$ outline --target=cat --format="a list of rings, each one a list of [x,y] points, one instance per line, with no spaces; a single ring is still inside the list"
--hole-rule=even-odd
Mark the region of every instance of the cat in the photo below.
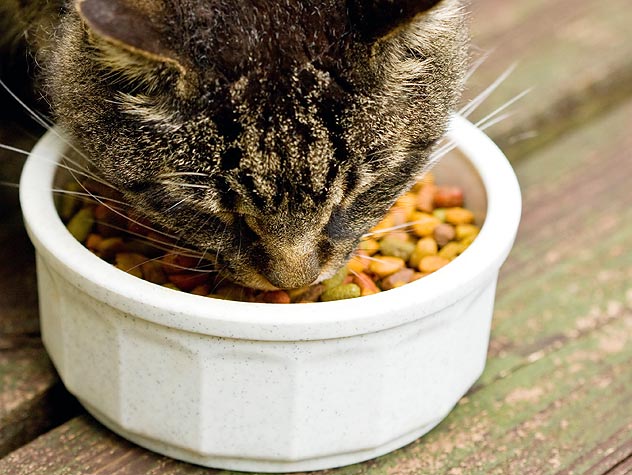
[[[468,21],[463,0],[327,0],[323,1],[129,0],[30,1],[6,0],[0,8],[4,44],[24,37],[37,61],[37,82],[56,122],[104,180],[118,189],[135,209],[200,252],[215,252],[233,281],[259,289],[294,288],[316,283],[332,275],[350,256],[364,234],[378,222],[394,202],[425,172],[433,146],[441,139],[462,90],[468,59]]]

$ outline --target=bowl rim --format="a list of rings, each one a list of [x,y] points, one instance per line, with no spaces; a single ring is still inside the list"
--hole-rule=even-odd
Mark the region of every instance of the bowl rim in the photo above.
[[[220,337],[253,340],[284,341],[316,340],[347,337],[380,331],[433,315],[439,310],[450,306],[495,279],[513,244],[521,215],[521,198],[519,185],[513,169],[500,149],[481,131],[463,117],[454,114],[450,122],[447,135],[479,174],[487,195],[487,214],[479,235],[466,251],[448,265],[423,279],[389,291],[356,299],[300,305],[281,305],[221,300],[186,293],[159,286],[125,273],[91,253],[69,233],[57,214],[51,189],[58,161],[67,145],[57,130],[51,129],[36,143],[24,166],[20,182],[20,201],[27,231],[39,255],[77,289],[125,313],[156,324],[190,332]]]

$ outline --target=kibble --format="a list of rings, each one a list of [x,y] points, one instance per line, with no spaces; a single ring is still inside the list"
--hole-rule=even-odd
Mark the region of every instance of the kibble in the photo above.
[[[421,259],[418,267],[420,271],[426,273],[430,273],[434,272],[438,270],[449,263],[450,261],[448,258],[439,256],[427,256]]]
[[[456,258],[476,239],[480,229],[472,212],[465,207],[463,190],[458,187],[438,185],[431,174],[426,174],[410,191],[399,198],[386,216],[363,239],[347,264],[321,283],[296,289],[265,291],[248,288],[232,282],[216,270],[215,265],[210,259],[178,252],[177,244],[154,230],[154,226],[140,215],[123,216],[107,203],[107,199],[122,199],[92,181],[82,185],[90,191],[105,197],[105,201],[98,203],[79,199],[71,193],[63,194],[58,204],[60,214],[71,234],[95,254],[125,272],[164,287],[210,298],[260,303],[300,303],[323,302],[368,296],[400,287],[420,279],[440,269]],[[84,190],[83,186],[68,184],[68,192]]]

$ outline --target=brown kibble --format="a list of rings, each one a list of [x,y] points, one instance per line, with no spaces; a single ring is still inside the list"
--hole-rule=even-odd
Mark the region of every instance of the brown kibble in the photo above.
[[[459,207],[446,208],[446,222],[456,225],[474,223],[474,216],[472,212],[466,209]]]
[[[433,234],[434,230],[441,222],[439,219],[432,215],[425,213],[421,212],[413,213],[413,222],[412,229],[418,236],[423,237],[431,236]]]
[[[381,286],[383,290],[390,290],[401,286],[410,282],[412,279],[415,272],[413,269],[405,268],[385,278],[381,282]]]
[[[435,207],[443,208],[454,207],[459,207],[463,206],[464,201],[463,192],[461,188],[453,186],[440,186],[436,188],[434,195],[434,203]]]
[[[103,240],[102,236],[101,235],[92,233],[87,236],[85,243],[85,246],[92,251],[96,251],[98,246]]]
[[[445,223],[441,223],[434,229],[433,236],[435,240],[440,247],[443,247],[455,238],[456,234],[454,226]]]
[[[127,225],[128,220],[125,216],[102,204],[98,204],[94,210],[94,214],[97,230],[104,238],[113,237],[120,234],[120,229],[124,229]]]
[[[141,265],[141,269],[143,273],[145,279],[153,283],[158,284],[164,284],[168,282],[168,280],[165,273],[164,273],[162,264],[158,261],[154,260],[149,260]],[[207,295],[210,292],[206,292]]]
[[[265,303],[275,303],[288,304],[292,302],[289,295],[286,291],[282,290],[276,290],[274,291],[270,291],[264,292],[257,297],[257,301]]]
[[[182,290],[189,292],[195,288],[208,282],[208,274],[200,272],[185,272],[187,273],[172,274],[168,275],[168,280]]]
[[[450,262],[449,259],[443,258],[445,257],[435,256],[427,256],[421,259],[418,269],[422,272],[426,273],[430,273],[435,271],[446,265]]]
[[[321,284],[318,284],[296,289],[287,290],[287,292],[293,302],[300,303],[307,303],[316,302],[320,297],[320,295],[325,291],[325,286]]]
[[[376,255],[375,260],[371,261],[369,266],[369,270],[376,275],[381,278],[383,278],[396,272],[400,270],[405,267],[405,261],[401,258],[389,256],[382,256]]]
[[[245,287],[235,284],[231,283],[227,283],[218,289],[214,290],[212,294],[209,294],[209,296],[226,300],[247,301],[253,302],[257,300],[254,297],[254,291]]]
[[[198,286],[197,286],[190,291],[191,294],[203,296],[207,296],[210,292],[210,286],[207,284],[203,284]]]
[[[359,273],[353,276],[353,282],[360,287],[361,291],[361,296],[365,296],[374,294],[380,292],[380,290],[370,276],[364,273]]]

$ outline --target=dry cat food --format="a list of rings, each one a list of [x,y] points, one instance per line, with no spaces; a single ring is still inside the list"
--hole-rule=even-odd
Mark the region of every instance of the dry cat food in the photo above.
[[[301,303],[338,300],[370,295],[395,288],[421,278],[443,267],[465,250],[479,233],[473,213],[465,207],[463,190],[458,187],[436,185],[432,175],[428,174],[397,201],[383,220],[365,236],[351,260],[332,277],[319,284],[292,290],[262,291],[244,287],[231,282],[217,270],[212,260],[180,246],[142,218],[124,212],[118,197],[94,182],[88,182],[81,185],[74,183],[67,187],[68,193],[61,196],[58,209],[72,235],[96,255],[126,272],[156,284],[202,296],[252,302],[279,303]],[[77,198],[75,192],[82,193],[84,188],[95,195],[106,197],[97,201]]]

